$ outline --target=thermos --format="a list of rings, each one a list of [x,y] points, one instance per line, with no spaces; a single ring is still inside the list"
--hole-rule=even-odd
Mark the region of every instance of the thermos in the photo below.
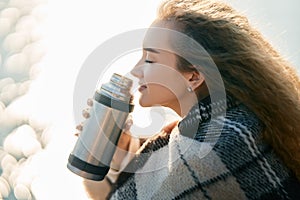
[[[94,93],[92,109],[90,111],[90,117],[84,122],[82,131],[79,136],[72,152],[69,156],[67,168],[76,174],[84,178],[98,181],[103,180],[109,170],[111,161],[124,125],[129,113],[133,111],[134,106],[132,102],[133,98],[130,92],[132,85],[132,80],[118,74],[114,73],[109,82],[101,85],[101,88]]]

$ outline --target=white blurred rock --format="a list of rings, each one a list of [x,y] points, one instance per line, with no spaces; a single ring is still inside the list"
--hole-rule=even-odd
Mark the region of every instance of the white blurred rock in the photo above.
[[[48,146],[46,145],[49,144],[53,136],[53,134],[52,129],[48,127],[48,128],[45,129],[42,133],[40,140],[43,147],[44,147]]]
[[[39,23],[44,22],[47,17],[48,11],[48,6],[46,5],[40,4],[42,5],[39,5],[34,8],[33,9],[31,12],[32,16],[36,17],[35,18]]]
[[[11,188],[12,188],[16,185],[17,181],[17,179],[19,176],[21,172],[20,168],[18,167],[16,168],[10,173],[8,178],[7,178],[9,185],[10,183]]]
[[[43,149],[42,148],[41,143],[37,140],[37,136],[35,131],[31,126],[27,125],[23,125],[16,130],[16,134],[21,138],[23,138],[23,141],[25,141],[22,145],[21,150],[22,148],[22,152],[25,157],[29,157],[34,154],[38,152]]]
[[[1,167],[3,170],[4,171],[8,169],[8,167],[9,169],[11,165],[13,166],[17,164],[18,163],[16,159],[16,158],[9,154],[7,154],[2,158],[1,163]]]
[[[41,143],[36,139],[32,138],[25,141],[27,142],[23,144],[22,149],[23,155],[26,157],[31,157],[29,156],[33,155],[42,150],[42,148]]]
[[[1,0],[0,3],[0,10],[4,9],[7,5],[8,0]]]
[[[12,156],[10,154],[6,154],[1,161],[1,165],[3,166],[2,169],[3,171],[1,176],[6,179],[9,180],[9,178],[12,172],[14,172],[18,167],[18,163],[16,159]]]
[[[8,7],[10,8],[3,9],[1,12],[0,17],[2,17],[10,19],[12,23],[15,23],[18,19],[20,17],[20,13],[19,9],[18,9],[14,7]]]
[[[0,116],[0,128],[1,136],[4,137],[8,135],[13,129],[17,127],[18,123],[19,122],[14,121],[14,118],[13,117],[9,117],[6,112],[6,109]]]
[[[26,31],[34,29],[37,25],[37,22],[34,16],[28,15],[26,16],[24,16],[20,18],[15,27],[16,32]]]
[[[48,110],[49,105],[45,103],[44,99],[40,95],[40,93],[36,94],[37,93],[32,92],[32,85],[31,88],[29,92],[24,95],[19,97],[9,104],[5,110],[5,114],[11,116],[15,122],[18,122],[18,124],[28,124],[37,131],[41,131],[51,123],[52,123],[50,116],[49,118],[49,113],[45,114]],[[1,119],[0,121],[0,130],[1,128]]]
[[[31,200],[32,198],[31,192],[30,192],[29,188],[22,184],[17,184],[14,188],[14,193],[15,197],[19,200]]]
[[[22,158],[18,160],[18,165],[19,169],[23,170],[24,168],[22,167],[25,167],[28,162],[28,159],[26,158]]]
[[[2,17],[0,17],[0,38],[3,37],[4,37],[11,31],[12,27],[12,21],[11,23],[10,19]]]
[[[4,103],[0,101],[0,116],[3,115],[6,107]]]
[[[26,140],[28,138],[36,138],[36,134],[34,129],[30,126],[27,124],[25,124],[17,128],[14,134],[15,134],[21,137],[21,139],[25,139]]]
[[[9,173],[5,172],[4,171],[1,175],[1,177],[2,177],[7,180],[8,183],[9,181],[8,180],[10,175]]]
[[[31,80],[36,79],[38,78],[42,70],[41,69],[41,63],[35,63],[37,64],[33,64],[30,69],[29,75]]]
[[[4,67],[8,73],[15,74],[25,74],[29,73],[29,61],[27,55],[23,53],[18,53],[11,56],[7,59],[5,64]]]
[[[11,7],[15,7],[19,8],[26,7],[31,7],[31,8],[37,4],[38,3],[40,2],[36,0],[10,0],[8,4]]]
[[[2,88],[9,84],[14,83],[15,83],[14,79],[10,78],[12,77],[8,77],[6,78],[0,79],[0,91],[2,91]]]
[[[0,182],[1,180],[8,189],[10,187],[6,179],[1,176],[0,177]]]
[[[44,130],[44,128],[45,130],[48,125],[49,127],[49,122],[46,121],[39,118],[29,117],[28,124],[29,122],[29,125],[37,131],[40,132]]]
[[[37,141],[36,136],[35,130],[31,127],[28,125],[23,125],[19,127],[14,131],[14,132],[7,136],[5,140],[4,141],[4,150],[18,158],[22,158],[23,156],[28,157],[41,150],[41,144]]]
[[[10,0],[8,4],[10,8],[11,7],[15,7],[20,9],[21,15],[24,15],[30,13],[33,8],[34,7],[36,3],[35,0]]]
[[[6,151],[10,154],[14,156],[15,158],[19,159],[23,157],[24,156],[22,152],[22,143],[25,141],[20,141],[20,139],[16,134],[12,133],[8,135],[7,136],[4,141],[3,146],[5,151]]]
[[[12,84],[7,84],[7,85],[3,87],[0,95],[0,101],[1,101],[5,104],[7,105],[14,99],[18,96],[18,85],[14,83],[10,83]]]
[[[0,111],[4,111],[6,107],[4,103],[0,101]]]
[[[15,172],[15,170],[17,167],[17,165],[11,164],[7,164],[7,165],[1,176],[7,179],[8,180],[10,175],[14,170]]]
[[[31,80],[27,80],[29,81],[26,81],[22,83],[19,84],[18,89],[18,94],[19,96],[23,95],[27,93],[30,87],[32,81]]]
[[[3,43],[3,49],[7,51],[8,52],[13,53],[17,53],[21,51],[30,41],[30,35],[26,32],[15,32],[6,36]]]
[[[46,52],[46,50],[42,43],[38,42],[33,43],[26,45],[22,51],[22,53],[26,54],[28,58],[30,65],[32,65],[38,62],[42,59]]]
[[[0,145],[0,168],[3,168],[1,166],[1,162],[4,157],[7,153],[8,152],[4,151],[4,150]]]
[[[16,126],[23,125],[21,124],[28,123],[28,119],[31,114],[33,114],[34,107],[35,105],[35,101],[27,94],[24,95],[17,98],[6,107],[5,111],[6,119],[7,117],[6,123],[11,123],[8,121],[13,121]],[[0,130],[1,128],[1,123],[3,126],[0,119]]]
[[[30,103],[30,99],[28,99],[27,95],[23,95],[23,96],[17,98],[8,105],[0,117],[0,133],[3,135],[9,134],[14,129],[23,124],[28,122],[28,116],[30,115],[30,111],[34,108],[33,107],[32,103]]]
[[[37,42],[43,39],[44,39],[44,35],[45,35],[43,26],[40,25],[30,31],[30,38],[31,42]]]
[[[31,167],[31,163],[28,161],[27,160],[29,159],[27,159],[24,166],[20,167],[19,173],[15,178],[13,186],[15,187],[15,185],[20,184],[22,184],[29,188],[30,188],[31,184],[32,183],[35,176],[34,168]]]
[[[10,192],[10,188],[8,183],[6,179],[2,177],[0,177],[0,193],[3,198],[7,198]]]

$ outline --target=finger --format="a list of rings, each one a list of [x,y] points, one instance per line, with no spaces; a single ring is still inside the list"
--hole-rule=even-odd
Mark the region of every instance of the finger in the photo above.
[[[133,123],[132,117],[133,116],[129,115],[126,120],[123,126],[123,132],[126,132],[124,133],[129,132],[129,130],[131,127]]]
[[[122,133],[119,139],[118,144],[117,146],[119,146],[117,147],[123,150],[126,150],[127,151],[129,147],[131,136],[127,134]]]
[[[130,129],[133,123],[133,120],[132,119],[128,119],[125,123],[123,127],[123,132],[128,132]]]
[[[165,128],[161,129],[167,133],[171,133],[174,128],[178,123],[178,121],[175,121],[171,123],[164,127]]]
[[[90,97],[87,101],[87,105],[92,107],[93,105],[93,99],[91,98]]]
[[[85,118],[89,118],[90,116],[90,112],[89,114],[90,110],[91,109],[87,108],[83,110],[82,113],[83,117]]]
[[[76,126],[76,129],[80,131],[84,130],[83,129],[83,124],[80,124]]]

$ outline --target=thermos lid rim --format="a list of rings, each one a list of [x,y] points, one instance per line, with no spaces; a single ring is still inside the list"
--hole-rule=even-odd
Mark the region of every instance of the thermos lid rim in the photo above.
[[[70,154],[68,160],[69,164],[70,164],[78,169],[86,172],[89,173],[97,175],[106,175],[109,169],[109,167],[105,166],[102,167],[93,165],[82,160],[78,158],[72,154]]]
[[[103,104],[107,106],[121,111],[129,113],[133,111],[134,105],[132,103],[128,102],[124,102],[107,96],[102,94],[100,94],[97,92],[95,92],[94,97],[94,99],[98,102]]]

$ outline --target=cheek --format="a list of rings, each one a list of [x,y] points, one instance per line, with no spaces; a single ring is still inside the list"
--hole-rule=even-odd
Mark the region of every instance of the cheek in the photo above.
[[[156,84],[150,84],[149,87],[149,93],[153,99],[162,99],[160,100],[164,101],[164,99],[172,99],[176,98],[176,94],[169,88],[168,87]]]
[[[140,105],[145,107],[157,105],[161,105],[162,106],[167,105],[177,99],[177,96],[168,88],[164,86],[157,84],[149,84],[147,90],[143,92],[141,96],[140,97],[140,102],[139,100]]]
[[[159,91],[164,92],[168,91],[172,94],[176,96],[180,95],[185,89],[187,86],[187,82],[183,75],[179,72],[173,68],[171,67],[160,65],[154,65],[145,70],[144,78],[147,84],[152,84],[155,89],[155,91]]]

